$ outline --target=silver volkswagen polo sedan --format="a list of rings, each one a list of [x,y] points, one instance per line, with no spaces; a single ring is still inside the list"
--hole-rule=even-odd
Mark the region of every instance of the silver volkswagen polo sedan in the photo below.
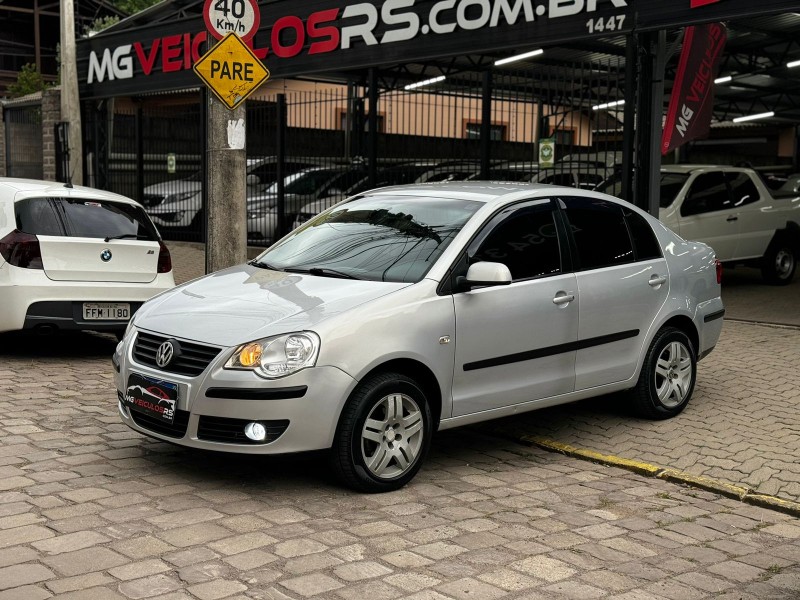
[[[251,262],[208,275],[151,299],[137,312],[113,358],[121,419],[135,431],[185,446],[229,452],[275,454],[327,449],[334,469],[348,486],[367,492],[393,491],[410,481],[421,466],[435,431],[628,389],[633,410],[657,420],[677,415],[688,403],[695,385],[696,363],[713,349],[722,329],[721,270],[710,246],[681,239],[651,216],[623,201],[595,192],[544,185],[473,182],[404,186],[373,190],[342,202],[305,223]]]

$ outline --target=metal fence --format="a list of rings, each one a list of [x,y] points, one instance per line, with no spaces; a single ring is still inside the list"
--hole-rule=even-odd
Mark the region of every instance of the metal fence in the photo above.
[[[282,233],[343,198],[375,186],[448,180],[483,179],[542,182],[590,188],[611,174],[621,161],[624,71],[618,59],[590,63],[552,64],[459,73],[430,86],[407,89],[405,85],[374,79],[372,94],[368,85],[332,85],[305,92],[294,92],[247,101],[247,196],[248,242],[266,246]],[[204,134],[199,95],[173,107],[123,109],[107,106],[106,113],[95,111],[89,115],[96,134],[93,140],[95,184],[142,201],[166,238],[202,240],[204,222],[202,160]],[[552,167],[539,162],[539,144],[544,138],[555,148]],[[276,185],[278,171],[284,173],[284,186]]]
[[[6,138],[3,142],[6,148],[6,176],[13,177],[41,179],[43,175],[42,117],[41,102],[29,105],[6,106],[3,111]]]

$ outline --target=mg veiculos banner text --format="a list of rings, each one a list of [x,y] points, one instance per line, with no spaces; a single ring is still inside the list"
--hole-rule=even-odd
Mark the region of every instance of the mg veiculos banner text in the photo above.
[[[725,27],[717,22],[704,25],[686,27],[681,54],[671,95],[664,128],[661,145],[662,155],[693,139],[707,135],[710,127],[713,105],[714,81],[727,37]]]

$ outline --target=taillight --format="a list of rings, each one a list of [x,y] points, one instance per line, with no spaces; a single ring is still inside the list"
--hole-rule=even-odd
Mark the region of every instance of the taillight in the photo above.
[[[717,283],[721,285],[722,281],[722,277],[723,269],[722,263],[719,259],[715,259],[716,273],[716,277]]]
[[[35,269],[43,269],[41,250],[38,239],[35,235],[21,232],[17,230],[13,230],[0,240],[0,254],[10,265],[22,268]]]
[[[171,256],[169,251],[165,244],[161,241],[159,241],[160,250],[158,259],[157,272],[160,273],[167,273],[171,271],[172,267]]]

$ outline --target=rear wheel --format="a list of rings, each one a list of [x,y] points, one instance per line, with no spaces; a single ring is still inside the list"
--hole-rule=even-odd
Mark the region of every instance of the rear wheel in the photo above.
[[[332,461],[335,470],[344,483],[355,490],[372,493],[396,490],[408,483],[417,473],[429,449],[432,430],[430,410],[422,389],[411,379],[398,373],[387,373],[375,376],[362,383],[351,396],[343,410],[332,452]]]
[[[634,409],[641,416],[652,419],[665,419],[679,414],[688,403],[693,392],[696,374],[696,352],[691,341],[683,331],[672,327],[665,327],[657,333],[648,350],[636,387],[631,390],[631,401]]]
[[[797,261],[797,250],[798,244],[793,243],[786,235],[775,237],[770,244],[762,260],[761,270],[763,279],[768,283],[774,285],[788,285],[792,280],[796,269]]]

